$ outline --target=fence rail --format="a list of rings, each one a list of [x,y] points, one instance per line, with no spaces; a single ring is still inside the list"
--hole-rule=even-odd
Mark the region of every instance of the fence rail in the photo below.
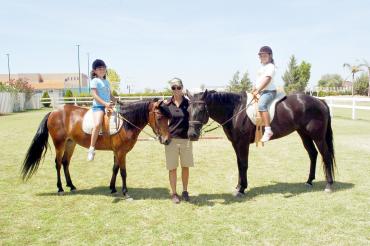
[[[55,107],[62,104],[72,104],[77,105],[92,104],[93,98],[94,97],[51,97],[49,98],[41,98],[41,103],[50,103]],[[121,101],[136,101],[146,99],[158,98],[165,99],[170,98],[170,96],[140,96],[124,97],[120,96],[117,98]]]
[[[316,97],[322,99],[326,101],[330,109],[331,114],[333,117],[333,108],[343,108],[352,110],[352,119],[356,120],[356,110],[370,110],[370,102],[370,98],[350,97],[326,96],[328,97]],[[52,98],[42,98],[40,103],[51,103],[55,107],[62,104],[87,105],[92,104],[93,97],[59,97],[55,98],[51,97]],[[123,97],[121,96],[117,98],[121,101],[134,101],[146,99],[158,98],[165,99],[170,98],[170,96],[139,96]],[[364,104],[368,104],[369,106],[363,105],[359,105],[359,103]],[[343,102],[350,102],[347,104],[343,104]]]
[[[322,99],[326,101],[330,109],[330,113],[333,118],[333,108],[340,108],[351,109],[352,111],[352,119],[355,120],[356,118],[356,111],[359,110],[370,110],[370,106],[359,105],[357,104],[362,103],[367,103],[370,105],[370,98],[352,97],[339,97],[330,96],[326,97],[318,97],[316,98]],[[348,104],[342,104],[339,102],[351,102]]]

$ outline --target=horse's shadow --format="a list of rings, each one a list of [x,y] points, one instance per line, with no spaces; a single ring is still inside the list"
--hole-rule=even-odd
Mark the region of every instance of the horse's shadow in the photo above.
[[[129,187],[129,193],[131,197],[135,200],[160,200],[169,199],[170,196],[169,189],[160,187],[146,188],[141,188]],[[100,186],[86,189],[78,189],[73,192],[64,192],[63,196],[67,195],[68,196],[80,195],[97,196],[108,196],[114,198],[113,203],[115,203],[125,199],[119,189],[118,189],[117,193],[111,194],[108,186]],[[49,192],[45,193],[38,193],[37,196],[59,196],[59,194],[55,192]]]
[[[191,196],[190,203],[197,206],[212,206],[216,204],[224,204],[239,203],[252,200],[261,195],[276,194],[281,194],[284,198],[288,198],[296,196],[300,194],[312,192],[323,192],[326,182],[322,181],[314,183],[313,187],[308,187],[303,183],[291,183],[275,182],[272,184],[258,187],[254,187],[246,191],[246,194],[241,197],[236,197],[231,193],[200,194]],[[147,188],[135,188],[133,187],[128,189],[130,196],[135,200],[166,200],[170,198],[170,193],[169,189],[161,187]],[[116,203],[125,200],[119,192],[115,194],[111,195],[107,186],[100,186],[87,189],[78,190],[75,192],[65,192],[65,195],[78,195],[109,196],[115,199],[111,202]],[[350,189],[354,187],[354,183],[339,182],[335,182],[334,186],[334,193],[340,191]],[[57,193],[39,193],[38,196],[57,196]]]
[[[309,187],[303,183],[294,183],[274,182],[274,184],[267,185],[258,187],[253,187],[246,191],[245,195],[241,197],[236,197],[231,193],[207,194],[200,194],[197,196],[192,197],[191,202],[196,205],[201,206],[212,206],[216,204],[223,204],[238,203],[248,201],[253,201],[257,197],[262,195],[275,194],[281,194],[284,198],[288,198],[296,196],[304,193],[315,192],[324,192],[324,190],[326,183],[325,181],[318,181],[320,182],[315,182],[313,186]],[[340,191],[350,189],[354,187],[354,183],[335,182],[334,186],[334,193]]]

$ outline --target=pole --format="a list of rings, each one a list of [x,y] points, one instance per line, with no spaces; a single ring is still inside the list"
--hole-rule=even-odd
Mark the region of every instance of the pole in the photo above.
[[[81,83],[80,68],[80,62],[79,49],[80,45],[76,45],[78,49],[77,48],[78,53],[77,51],[78,55],[77,53],[78,57],[78,69],[79,83],[79,92],[81,95]]]
[[[355,73],[352,73],[352,98],[354,95],[354,77]]]
[[[89,63],[90,56],[88,51],[87,55],[87,59],[88,69],[88,74],[87,72],[88,80],[87,78],[88,83],[88,87],[89,93],[91,92],[90,89],[91,91],[90,84],[90,61]]]
[[[10,55],[8,52],[6,55],[7,56],[8,70],[8,79],[10,83],[10,57],[9,59]]]

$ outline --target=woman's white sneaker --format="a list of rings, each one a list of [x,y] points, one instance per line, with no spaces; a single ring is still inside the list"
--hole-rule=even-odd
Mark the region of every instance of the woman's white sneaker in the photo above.
[[[90,148],[88,151],[88,158],[87,156],[88,161],[93,161],[94,159],[95,153],[95,149],[94,148]]]
[[[273,132],[271,131],[265,131],[261,139],[261,142],[268,142],[273,135]]]

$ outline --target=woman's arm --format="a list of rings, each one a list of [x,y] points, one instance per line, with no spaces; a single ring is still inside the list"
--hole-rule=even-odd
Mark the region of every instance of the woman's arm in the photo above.
[[[272,78],[270,76],[266,76],[261,82],[261,84],[257,87],[256,88],[257,93],[258,93],[264,89],[271,81]]]
[[[105,102],[104,100],[100,98],[97,92],[97,89],[95,88],[91,88],[91,93],[94,99],[99,103],[105,106],[105,107],[109,107],[111,106],[110,103]]]

